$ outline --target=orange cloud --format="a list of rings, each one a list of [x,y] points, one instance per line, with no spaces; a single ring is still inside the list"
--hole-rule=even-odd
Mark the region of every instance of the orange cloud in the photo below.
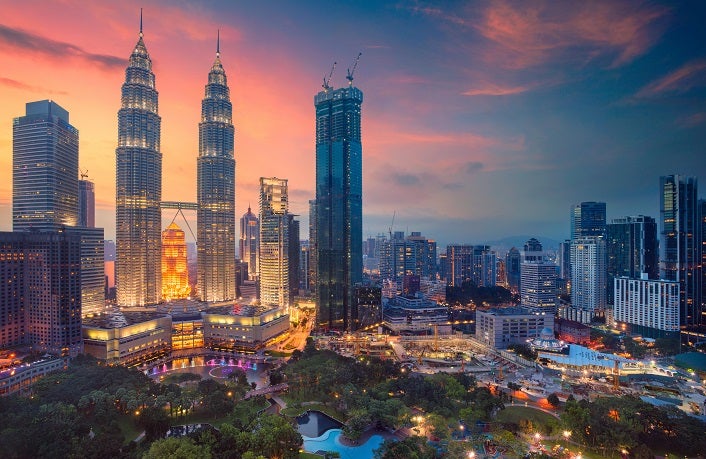
[[[660,34],[655,23],[667,13],[667,9],[640,3],[596,2],[561,3],[540,1],[526,3],[490,2],[481,20],[474,25],[475,29],[490,42],[490,46],[482,51],[483,59],[490,63],[513,69],[522,69],[538,65],[572,52],[589,60],[599,56],[613,56],[612,66],[622,65],[647,52]]]
[[[706,60],[702,59],[698,59],[689,62],[683,65],[679,68],[640,89],[634,96],[636,98],[643,98],[659,96],[664,93],[683,93],[695,87],[706,86]]]

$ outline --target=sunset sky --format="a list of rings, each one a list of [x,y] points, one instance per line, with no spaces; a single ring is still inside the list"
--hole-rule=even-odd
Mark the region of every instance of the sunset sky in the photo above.
[[[258,180],[263,175],[289,179],[290,211],[301,215],[302,239],[307,237],[309,199],[314,199],[314,97],[334,61],[339,61],[332,82],[337,88],[345,84],[346,69],[362,51],[354,82],[363,92],[363,187],[364,237],[387,232],[395,212],[395,230],[419,231],[443,245],[453,242],[478,243],[516,234],[563,239],[569,236],[569,205],[582,201],[607,201],[608,219],[641,213],[659,218],[658,176],[675,173],[699,176],[706,191],[706,2],[534,1],[511,2],[317,1],[72,1],[0,0],[0,230],[11,230],[12,184],[12,119],[24,115],[26,102],[51,98],[70,112],[70,121],[80,132],[80,166],[96,184],[97,226],[105,227],[107,240],[115,235],[115,154],[120,91],[128,58],[138,38],[140,6],[144,8],[144,39],[153,62],[162,120],[163,200],[196,201],[196,163],[201,102],[208,73],[215,56],[216,32],[220,28],[222,61],[226,70],[234,108],[237,219],[251,206],[258,209]],[[175,214],[164,210],[165,228]]]

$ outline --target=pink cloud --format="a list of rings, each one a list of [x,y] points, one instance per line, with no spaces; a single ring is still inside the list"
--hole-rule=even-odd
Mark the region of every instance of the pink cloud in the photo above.
[[[514,69],[529,68],[549,61],[568,52],[573,52],[590,60],[599,56],[613,56],[612,66],[621,65],[646,52],[660,35],[656,21],[666,15],[667,9],[638,3],[598,2],[566,2],[562,3],[539,1],[524,3],[500,2],[490,2],[479,22],[474,25],[475,29],[490,42],[488,46],[480,51],[483,59],[492,64]]]
[[[635,98],[655,97],[664,93],[680,93],[685,92],[694,87],[698,87],[706,85],[706,60],[702,59],[698,59],[689,62],[683,65],[679,68],[640,89],[635,95]]]
[[[532,85],[508,86],[492,83],[484,83],[472,89],[467,90],[462,93],[462,95],[471,96],[499,96],[519,94],[528,91],[532,89]]]

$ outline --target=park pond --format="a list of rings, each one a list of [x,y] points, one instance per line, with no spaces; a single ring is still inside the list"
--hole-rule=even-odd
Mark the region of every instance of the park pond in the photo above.
[[[315,453],[318,451],[326,451],[337,452],[342,459],[368,459],[372,458],[374,454],[374,450],[379,448],[384,441],[383,435],[373,435],[362,444],[354,446],[349,446],[344,444],[340,441],[342,423],[327,415],[318,411],[308,411],[297,417],[298,430],[302,436],[304,441],[303,446],[304,450],[311,453]]]

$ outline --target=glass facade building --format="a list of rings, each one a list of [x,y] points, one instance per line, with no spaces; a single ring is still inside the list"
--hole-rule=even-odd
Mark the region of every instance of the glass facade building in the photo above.
[[[316,120],[316,179],[317,327],[325,329],[350,330],[352,323],[351,315],[354,296],[354,286],[362,280],[362,170],[361,107],[364,95],[357,87],[350,87],[336,89],[326,88],[315,96]]]
[[[161,216],[162,156],[160,149],[161,118],[158,114],[158,94],[155,88],[155,77],[152,71],[152,63],[144,43],[141,29],[139,39],[130,57],[122,87],[121,108],[118,113],[118,146],[116,150],[116,245],[117,255],[115,271],[117,296],[117,303],[122,306],[140,306],[157,304],[161,299]]]
[[[13,119],[13,231],[35,230],[40,231],[57,231],[63,226],[76,226],[78,222],[78,130],[69,123],[69,113],[55,102],[48,100],[26,103],[26,115]]]
[[[701,306],[701,290],[700,229],[698,206],[698,178],[673,175],[660,177],[660,279],[678,281],[680,288],[680,326],[697,326],[705,323]]]
[[[208,75],[208,82],[205,88],[205,96],[202,102],[201,121],[199,125],[199,156],[197,160],[197,198],[198,208],[197,239],[198,289],[201,300],[210,302],[230,300],[237,297],[236,284],[235,250],[236,242],[235,193],[234,127],[232,123],[232,107],[226,75],[220,59],[220,51],[218,46],[215,60]]]
[[[582,202],[579,204],[573,205],[571,209],[571,240],[584,237],[601,236],[605,236],[606,226],[606,203],[602,202]]]

